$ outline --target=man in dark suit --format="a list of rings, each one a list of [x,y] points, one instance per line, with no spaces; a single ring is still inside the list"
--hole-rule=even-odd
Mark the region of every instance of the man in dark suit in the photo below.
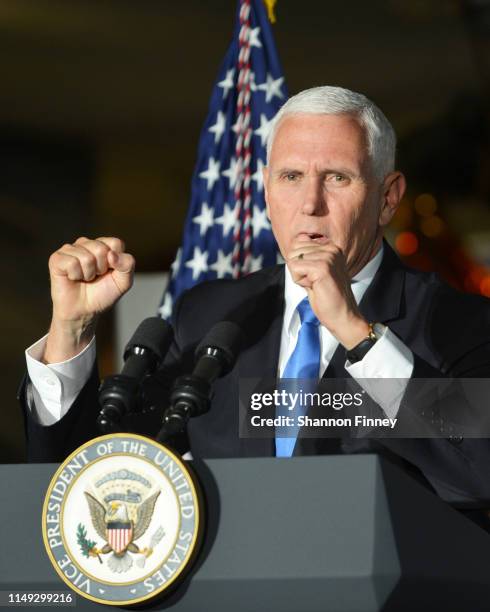
[[[419,377],[488,377],[490,373],[490,323],[488,300],[455,292],[434,277],[404,267],[381,235],[396,211],[405,189],[405,177],[394,169],[395,139],[393,129],[379,109],[362,95],[339,88],[325,87],[305,91],[290,99],[275,118],[270,137],[264,183],[269,218],[286,265],[264,270],[235,281],[215,281],[199,285],[184,295],[174,311],[175,342],[170,356],[156,380],[147,387],[148,402],[164,395],[175,373],[191,371],[194,347],[213,324],[221,320],[236,320],[245,332],[246,342],[232,371],[217,382],[210,412],[189,423],[189,445],[194,456],[215,457],[364,452],[380,452],[407,468],[449,501],[490,500],[490,442],[485,439],[388,439],[369,441],[298,438],[284,454],[277,440],[240,438],[238,434],[238,380],[247,377],[274,378],[287,372],[306,321],[317,326],[317,376],[351,377],[359,381],[383,377],[398,382],[398,388],[378,404],[388,417],[411,418],[403,403],[410,381]],[[53,317],[49,335],[29,350],[31,383],[23,391],[29,449],[31,460],[58,460],[97,432],[95,428],[97,376],[93,367],[95,319],[131,287],[134,261],[116,238],[79,239],[72,245],[65,245],[50,257]],[[43,392],[39,372],[46,367],[65,379],[58,396]],[[147,434],[156,434],[159,420],[151,416],[134,423]]]

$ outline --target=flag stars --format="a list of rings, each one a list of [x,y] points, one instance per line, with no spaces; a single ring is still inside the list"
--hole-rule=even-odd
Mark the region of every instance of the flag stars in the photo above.
[[[254,92],[257,90],[257,86],[255,82],[255,73],[254,71],[250,71],[249,76],[249,85],[252,92]]]
[[[199,177],[207,180],[207,189],[211,190],[215,182],[219,179],[220,175],[220,161],[215,159],[211,156],[208,161],[208,168],[204,171],[199,174]]]
[[[184,265],[192,270],[192,280],[196,281],[202,273],[208,272],[208,265],[207,261],[208,257],[208,251],[202,251],[198,246],[194,246],[193,258],[189,260]]]
[[[179,248],[177,252],[176,256],[172,264],[171,265],[171,276],[174,277],[178,272],[180,268],[181,262],[182,252],[182,248]]]
[[[206,234],[207,230],[214,225],[214,215],[213,208],[208,206],[208,205],[205,201],[202,205],[200,214],[194,217],[193,217],[192,221],[200,226],[200,235],[201,237]]]
[[[230,167],[226,170],[222,171],[222,175],[228,178],[230,186],[230,189],[234,189],[236,185],[239,180],[241,183],[242,173],[241,160],[238,160],[233,156],[230,161]]]
[[[225,115],[222,111],[218,111],[216,121],[216,123],[208,129],[209,132],[214,133],[214,141],[216,145],[219,142],[225,130],[226,120]]]
[[[254,134],[260,136],[262,146],[265,146],[269,134],[271,129],[272,119],[268,120],[265,114],[261,113],[260,118],[260,127],[254,130]]]
[[[232,252],[226,255],[221,249],[218,249],[216,262],[210,266],[210,269],[216,272],[218,278],[223,278],[228,275],[233,275],[232,256]]]
[[[259,270],[262,269],[263,265],[263,255],[260,255],[256,257],[251,256],[250,269],[251,273]]]
[[[270,102],[274,96],[276,96],[281,99],[285,96],[283,94],[281,91],[281,86],[284,80],[284,76],[277,79],[273,79],[272,75],[268,72],[267,75],[266,82],[256,86],[258,89],[265,91],[266,97],[266,103]]]
[[[251,179],[256,182],[257,191],[260,192],[263,190],[263,169],[265,165],[260,158],[258,159],[257,160],[257,168],[254,174],[251,175]]]
[[[249,43],[250,47],[257,47],[261,49],[262,45],[259,39],[260,29],[260,27],[257,27],[249,30]]]
[[[158,312],[160,316],[164,319],[166,319],[170,317],[172,312],[172,303],[173,301],[171,296],[169,292],[167,291],[164,298],[163,304],[159,307]]]
[[[253,208],[253,212],[251,221],[253,229],[253,233],[254,237],[258,237],[262,230],[270,231],[271,227],[269,220],[267,218],[267,212],[265,208],[261,210],[258,206],[254,205]]]
[[[183,290],[209,278],[231,278],[239,267],[244,274],[258,270],[274,262],[277,252],[264,204],[265,185],[263,175],[266,162],[266,146],[271,132],[272,122],[270,118],[286,99],[286,83],[279,71],[274,43],[266,21],[251,21],[256,15],[250,15],[250,20],[240,24],[236,32],[242,39],[234,41],[234,52],[241,48],[240,62],[228,55],[214,85],[210,105],[198,151],[199,159],[194,171],[191,197],[182,249],[177,252],[171,268],[171,281],[157,310],[162,317],[170,317],[177,298]],[[236,241],[240,243],[240,262],[233,261],[233,249]],[[239,74],[242,80],[238,89]]]
[[[231,126],[231,130],[236,134],[239,134],[242,130],[243,119],[243,115],[241,114],[237,116],[237,121]]]
[[[218,83],[218,87],[223,88],[223,100],[228,96],[229,90],[234,87],[234,77],[235,69],[233,68],[226,71],[226,78]]]
[[[238,211],[238,205],[235,205],[233,208],[226,203],[224,205],[223,215],[215,219],[215,223],[222,225],[223,237],[227,237],[229,233],[233,230],[236,222],[236,218]]]

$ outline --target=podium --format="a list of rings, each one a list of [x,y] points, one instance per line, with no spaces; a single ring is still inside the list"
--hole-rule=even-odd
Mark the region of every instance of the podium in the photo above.
[[[164,600],[140,605],[138,609],[169,610],[173,612],[260,612],[340,612],[437,610],[477,612],[490,609],[490,536],[393,465],[375,455],[297,457],[290,459],[259,458],[195,461],[191,463],[201,483],[206,502],[207,523],[201,551],[190,573],[176,591]],[[41,532],[41,510],[45,492],[57,466],[53,464],[0,465],[0,504],[1,518],[0,591],[5,599],[7,591],[70,591],[53,569],[44,549]],[[100,609],[100,605],[74,594],[77,610]],[[0,609],[10,610],[2,599]]]

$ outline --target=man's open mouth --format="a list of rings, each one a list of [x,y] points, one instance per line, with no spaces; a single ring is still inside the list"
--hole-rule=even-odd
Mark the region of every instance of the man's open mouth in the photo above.
[[[327,236],[324,234],[313,232],[303,232],[299,235],[303,238],[306,238],[311,241],[320,244],[325,244],[329,241],[328,240]]]

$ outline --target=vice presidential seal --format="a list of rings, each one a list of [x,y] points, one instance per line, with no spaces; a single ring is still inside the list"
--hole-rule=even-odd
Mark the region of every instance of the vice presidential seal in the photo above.
[[[127,605],[147,600],[164,591],[180,577],[196,553],[202,520],[196,488],[189,470],[179,458],[163,446],[148,438],[131,434],[114,434],[94,439],[80,447],[65,460],[52,479],[45,497],[42,520],[43,536],[48,555],[60,577],[77,593],[91,600],[111,605]]]

